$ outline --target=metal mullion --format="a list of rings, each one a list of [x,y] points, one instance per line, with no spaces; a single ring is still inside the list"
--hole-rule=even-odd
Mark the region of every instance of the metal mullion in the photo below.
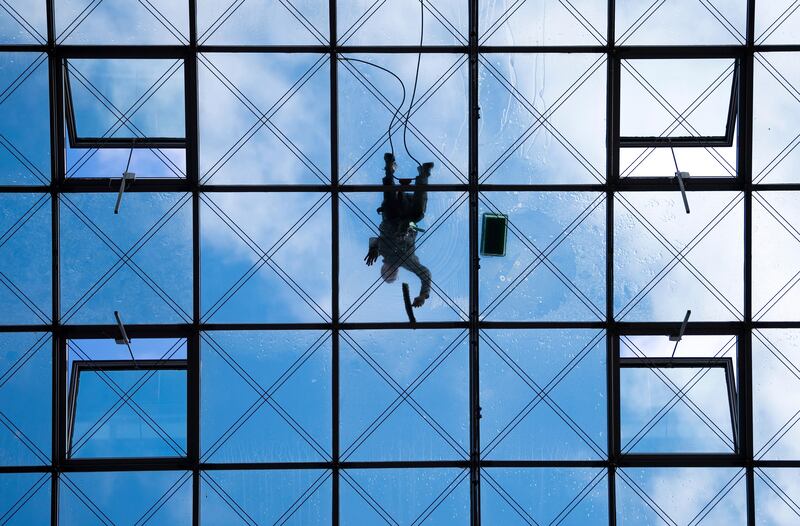
[[[741,453],[745,460],[746,472],[747,522],[748,526],[756,526],[755,507],[755,480],[753,460],[753,417],[752,348],[752,192],[753,104],[755,18],[755,0],[747,0],[746,54],[740,61],[739,115],[738,160],[738,175],[744,182],[744,277],[744,331],[740,336],[738,361],[739,373],[739,423],[741,442]]]
[[[468,51],[468,130],[469,136],[468,159],[469,207],[469,376],[468,387],[469,391],[470,453],[469,463],[470,475],[470,526],[479,526],[481,522],[481,502],[480,479],[481,457],[480,422],[481,417],[480,396],[480,361],[479,348],[480,332],[479,273],[480,263],[478,247],[479,169],[479,151],[478,122],[480,115],[479,84],[479,21],[478,0],[469,0],[468,5],[469,42]]]
[[[331,342],[331,449],[332,461],[331,500],[331,525],[338,526],[340,521],[340,353],[339,270],[339,198],[340,194],[339,171],[338,117],[339,113],[338,95],[337,0],[329,0],[328,7],[330,49],[329,58],[330,149],[331,215]]]
[[[65,163],[64,140],[62,130],[63,120],[63,71],[60,60],[54,54],[56,34],[55,19],[55,0],[46,0],[48,50],[50,142],[50,160],[51,176],[50,183],[51,215],[51,289],[52,298],[51,321],[52,325],[51,340],[52,349],[51,366],[51,459],[52,469],[50,507],[50,522],[52,526],[57,526],[59,522],[59,471],[64,454],[62,442],[66,409],[62,394],[65,390],[66,367],[65,352],[65,345],[59,330],[60,318],[60,241],[59,186],[63,179]]]
[[[616,463],[620,447],[619,440],[620,421],[618,412],[619,388],[619,373],[617,344],[618,334],[614,327],[614,267],[613,263],[614,243],[614,192],[619,180],[620,118],[619,104],[620,98],[620,64],[617,58],[614,45],[616,28],[615,23],[616,8],[615,0],[608,0],[607,9],[607,44],[610,50],[607,57],[606,114],[606,255],[606,351],[607,445],[608,465],[607,469],[608,483],[608,521],[610,526],[616,526]]]

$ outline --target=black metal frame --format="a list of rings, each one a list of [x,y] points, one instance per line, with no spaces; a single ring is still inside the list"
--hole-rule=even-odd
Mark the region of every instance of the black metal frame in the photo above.
[[[149,148],[154,149],[158,148],[171,149],[186,148],[186,138],[156,137],[129,138],[119,137],[83,137],[78,135],[71,84],[68,59],[64,58],[63,63],[65,118],[66,129],[70,147],[75,149],[102,148],[137,148],[144,149]]]
[[[171,359],[167,360],[139,360],[135,361],[129,360],[73,360],[68,389],[66,444],[66,457],[70,459],[73,441],[73,433],[77,407],[78,393],[80,382],[80,374],[85,371],[137,371],[160,370],[187,370],[187,361],[180,359]]]
[[[720,148],[733,146],[735,141],[736,123],[738,114],[739,82],[740,60],[735,58],[727,116],[725,122],[725,134],[721,136],[647,136],[643,137],[625,136],[620,136],[620,147],[627,148],[667,148],[716,147]],[[694,58],[707,58],[700,55]]]
[[[51,195],[52,233],[52,324],[0,326],[0,332],[46,331],[52,334],[52,458],[49,466],[0,466],[0,473],[36,472],[51,473],[51,524],[58,525],[60,474],[85,471],[185,470],[192,473],[193,524],[200,524],[200,488],[202,471],[248,469],[330,469],[332,476],[332,524],[339,524],[340,472],[353,468],[457,467],[470,470],[470,524],[480,525],[481,469],[496,467],[593,467],[607,470],[609,524],[616,524],[617,469],[628,467],[739,467],[746,471],[748,525],[755,525],[754,469],[762,467],[800,467],[800,460],[777,461],[753,459],[752,331],[761,328],[800,328],[800,320],[789,322],[754,321],[752,315],[752,191],[800,190],[800,184],[753,184],[752,168],[753,65],[755,52],[800,52],[800,45],[755,45],[754,26],[755,0],[747,0],[746,42],[741,45],[701,46],[617,46],[614,41],[616,0],[608,0],[607,39],[605,45],[579,46],[488,46],[478,43],[478,0],[469,0],[468,44],[447,46],[348,46],[337,43],[336,0],[329,0],[329,45],[215,46],[198,44],[196,22],[196,0],[189,0],[190,43],[185,46],[76,46],[57,42],[53,0],[47,0],[47,45],[0,45],[0,52],[44,52],[48,57],[51,124],[51,184],[44,186],[0,186],[0,193],[42,192]],[[82,143],[73,133],[63,134],[64,124],[73,119],[63,65],[68,57],[118,58],[179,58],[184,59],[187,175],[185,180],[139,180],[129,191],[187,192],[191,194],[193,242],[193,291],[192,322],[187,324],[125,326],[131,338],[174,336],[187,339],[188,457],[172,459],[67,459],[68,406],[66,341],[71,337],[106,337],[116,331],[115,325],[64,325],[60,319],[60,195],[81,192],[117,192],[107,179],[66,180],[64,154],[66,139],[74,146]],[[694,178],[685,181],[687,192],[738,191],[744,196],[744,318],[733,322],[689,322],[686,334],[733,334],[737,336],[738,424],[740,451],[733,455],[622,455],[619,451],[619,369],[624,365],[619,356],[619,336],[629,334],[672,334],[680,323],[620,322],[614,319],[614,196],[621,191],[677,191],[670,178],[620,178],[619,149],[632,145],[620,136],[620,60],[631,58],[696,58],[703,57],[730,58],[736,60],[736,76],[724,146],[737,145],[737,177],[716,179]],[[469,183],[431,186],[432,192],[457,190],[469,194],[469,320],[461,322],[411,323],[351,323],[339,321],[339,198],[343,192],[377,192],[381,185],[340,185],[338,154],[338,54],[351,53],[460,53],[469,58]],[[242,53],[325,53],[330,60],[331,146],[331,183],[319,185],[201,185],[198,171],[197,54],[215,52]],[[200,461],[200,339],[203,331],[216,330],[330,330],[332,335],[332,458],[331,462],[213,464]],[[332,291],[331,322],[315,324],[201,324],[200,293],[200,198],[203,193],[317,191],[331,194]],[[361,329],[410,329],[415,328],[461,328],[469,331],[470,457],[465,461],[348,462],[339,459],[339,344],[342,331]],[[606,181],[600,184],[500,185],[478,183],[479,55],[492,53],[600,53],[606,56],[607,95],[606,104]],[[607,458],[597,461],[550,460],[494,461],[481,459],[479,344],[482,329],[593,328],[606,330],[607,431]],[[479,319],[478,197],[482,192],[551,191],[602,192],[606,198],[606,320],[598,322],[489,322]],[[734,120],[738,120],[736,141],[732,136]],[[113,146],[89,141],[85,146]],[[137,141],[136,147],[152,147],[143,142]]]
[[[722,368],[725,376],[726,388],[726,394],[731,422],[732,437],[736,453],[740,450],[738,422],[738,396],[732,357],[619,357],[619,369],[628,368],[666,369],[675,368],[706,369],[713,368]],[[616,399],[618,412],[621,399]]]

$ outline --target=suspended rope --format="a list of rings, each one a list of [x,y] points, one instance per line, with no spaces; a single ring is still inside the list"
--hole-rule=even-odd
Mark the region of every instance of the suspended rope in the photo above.
[[[406,136],[407,136],[408,120],[409,120],[411,108],[413,107],[418,81],[424,32],[424,0],[420,0],[420,35],[418,57],[416,67],[414,83],[411,99],[406,113],[406,117],[404,123],[403,140],[405,149],[410,158],[419,166],[421,166],[421,164],[411,153],[408,148]]]

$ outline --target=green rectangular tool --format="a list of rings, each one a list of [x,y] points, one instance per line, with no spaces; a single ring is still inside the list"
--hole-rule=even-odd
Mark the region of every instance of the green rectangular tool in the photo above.
[[[484,213],[482,217],[482,233],[480,249],[481,256],[505,256],[506,251],[507,233],[507,216],[499,214]]]

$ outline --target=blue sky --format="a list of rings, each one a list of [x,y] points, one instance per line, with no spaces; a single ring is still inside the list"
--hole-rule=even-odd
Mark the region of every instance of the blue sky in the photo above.
[[[378,183],[392,106],[401,102],[401,85],[384,71],[355,60],[330,64],[326,54],[202,54],[198,64],[200,178],[206,184],[326,184],[330,182],[330,67],[338,68],[339,182],[351,184]],[[201,312],[205,323],[329,323],[332,315],[331,202],[327,194],[206,192],[200,200]],[[201,341],[201,455],[207,463],[331,460],[331,333],[310,331],[208,331]],[[127,323],[190,323],[192,310],[192,205],[188,193],[126,193],[119,215],[112,214],[116,193],[64,193],[59,206],[62,323],[112,325],[116,309]],[[469,448],[468,345],[462,330],[346,330],[340,340],[340,449],[349,461],[463,460]],[[602,184],[606,171],[606,62],[603,54],[494,54],[480,57],[479,177],[484,184]],[[744,205],[738,192],[690,193],[691,215],[686,215],[678,192],[627,192],[614,196],[614,312],[617,320],[679,322],[688,308],[694,321],[741,321],[744,315]],[[603,460],[606,454],[606,337],[595,329],[537,330],[483,330],[481,344],[482,458],[492,460]],[[479,290],[480,318],[487,321],[605,321],[606,209],[613,204],[596,192],[484,192],[480,195],[479,212],[507,213],[511,226],[506,257],[481,259]],[[184,137],[184,68],[173,60],[81,60],[70,61],[79,135]],[[608,515],[607,476],[601,468],[490,468],[484,475],[482,510],[489,523],[605,523]],[[34,191],[0,194],[0,324],[48,324],[52,313],[51,197]],[[370,494],[389,523],[463,524],[469,519],[469,481],[459,469],[351,470],[342,479],[342,522],[380,521]],[[46,185],[51,173],[47,57],[21,52],[0,54],[0,185]],[[442,53],[423,55],[407,143],[413,155],[436,163],[431,184],[466,182],[468,159],[468,66],[463,55]],[[29,446],[6,427],[0,428],[0,465],[42,465],[50,456],[51,341],[45,333],[0,334],[0,417],[18,426]],[[301,494],[310,496],[290,517],[298,524],[326,523],[332,483],[326,471],[221,471],[212,471],[201,481],[202,519],[209,523],[275,523]],[[731,61],[632,61],[622,73],[622,132],[686,134],[633,78],[639,73],[682,112],[716,77],[725,79],[688,118],[695,130],[718,134],[730,93]],[[702,523],[734,524],[744,515],[744,482],[737,469],[674,469],[622,469],[617,478],[618,516],[623,524],[656,524],[660,520],[635,491],[642,488],[676,524],[690,523],[719,489],[731,489]],[[78,497],[84,491],[111,523],[135,522],[170,487],[172,495],[151,522],[186,524],[191,511],[191,480],[182,472],[71,474],[62,483],[61,522],[84,525],[98,519]],[[767,321],[793,320],[797,309],[798,210],[795,193],[759,192],[753,198],[753,317]],[[362,259],[379,223],[379,194],[346,191],[339,200],[339,317],[350,322],[405,321],[399,283],[387,286]],[[774,329],[754,334],[753,364],[755,448],[759,459],[798,458],[796,408],[798,332]],[[423,322],[468,320],[468,207],[462,191],[431,192],[417,253],[433,273],[434,293],[416,317]],[[756,56],[753,156],[754,180],[770,183],[797,182],[798,91],[778,85],[775,72],[800,87],[800,69],[793,53],[772,53]],[[583,18],[580,25],[562,2],[526,2],[507,20],[502,16],[511,2],[480,2],[481,43],[492,45],[604,45],[607,1],[574,1]],[[157,23],[141,5],[106,1],[82,22],[85,0],[61,0],[55,21],[63,44],[183,44],[189,30],[185,2],[153,1],[171,27]],[[198,31],[205,44],[315,44],[328,38],[327,2],[304,0],[292,4],[308,18],[304,29],[279,2],[246,1],[223,23],[213,23],[229,4],[198,0]],[[635,21],[651,2],[618,0],[617,39],[626,44],[741,44],[745,21],[744,0],[720,0],[712,5],[727,16],[720,24],[700,2],[672,1],[640,27]],[[708,417],[708,422],[680,403],[634,446],[638,452],[725,452],[731,422],[721,380],[714,370],[691,385],[690,398]],[[119,454],[171,456],[173,449],[128,406],[103,426],[94,424],[118,401],[107,381],[87,375],[78,432],[97,427],[80,454],[89,457]],[[338,12],[340,44],[417,44],[418,12],[398,0],[388,1],[362,28],[352,26],[372,2],[342,0]],[[623,438],[635,435],[696,372],[672,369],[661,379],[644,369],[622,371]],[[179,448],[187,446],[181,420],[185,373],[172,371],[152,375],[132,396]],[[756,475],[757,513],[763,524],[790,524],[798,516],[780,502],[775,486],[800,495],[797,470],[765,470]],[[41,524],[51,485],[36,474],[0,475],[0,515],[31,487],[38,488],[14,519],[21,524]],[[129,150],[84,151],[67,146],[68,178],[119,178]],[[435,4],[445,24],[426,13],[425,43],[447,45],[466,42],[466,2],[446,0]],[[677,150],[677,163],[694,177],[729,177],[736,167],[735,148]],[[186,177],[184,151],[136,149],[130,161],[137,178]],[[5,43],[35,43],[45,32],[44,2],[27,1],[15,6],[30,25],[26,29],[0,12],[0,38]],[[674,170],[669,151],[623,150],[620,169],[626,177],[670,176]],[[797,17],[771,30],[787,2],[758,2],[755,25],[760,44],[795,42]],[[106,338],[73,342],[68,361],[128,359],[128,350]],[[417,57],[411,54],[352,54],[347,57],[376,63],[402,77],[409,99]],[[138,360],[185,359],[185,341],[134,339],[132,350]],[[727,337],[695,337],[680,343],[677,356],[737,357]],[[622,356],[667,357],[674,349],[666,337],[639,337],[621,347]],[[124,112],[136,107],[129,130],[88,92],[80,76]],[[413,176],[416,168],[402,146],[402,127],[396,121],[392,130],[400,176]],[[130,390],[146,373],[133,371],[112,375],[117,389]],[[160,77],[165,85],[142,105],[138,98]],[[447,496],[430,517],[424,510],[445,491]],[[568,514],[560,514],[576,495],[582,497]],[[414,290],[419,280],[401,271]],[[241,508],[225,503],[226,491]],[[548,124],[530,128],[544,114]]]

